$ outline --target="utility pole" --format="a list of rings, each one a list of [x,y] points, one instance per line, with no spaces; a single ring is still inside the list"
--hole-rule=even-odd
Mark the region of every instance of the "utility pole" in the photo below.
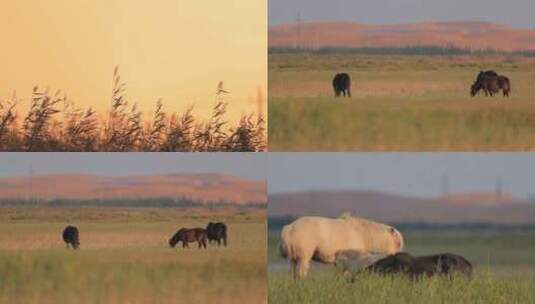
[[[449,180],[447,174],[442,174],[441,177],[441,192],[442,196],[447,196],[449,193]]]
[[[301,22],[302,22],[300,10],[299,12],[298,10],[296,18],[297,28],[296,42],[294,44],[294,48],[299,49],[301,49]]]
[[[497,201],[498,201],[502,198],[503,192],[503,185],[502,180],[500,176],[499,175],[496,179],[495,188],[495,196]]]

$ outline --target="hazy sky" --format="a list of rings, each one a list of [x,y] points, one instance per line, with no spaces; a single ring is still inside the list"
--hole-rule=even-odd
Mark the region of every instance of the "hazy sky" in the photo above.
[[[340,189],[381,191],[412,196],[435,196],[441,194],[441,184],[442,176],[447,176],[450,193],[470,191],[493,190],[496,184],[497,178],[501,178],[504,192],[509,192],[521,197],[535,194],[535,154],[523,153],[365,153],[269,153],[268,184],[269,193],[310,190]]]
[[[266,158],[267,154],[263,153],[0,153],[0,177],[19,175],[28,175],[31,164],[35,174],[66,173],[76,173],[113,176],[182,173],[219,173],[233,175],[248,179],[253,179],[262,181],[266,179]]]
[[[523,28],[535,28],[535,1],[531,0],[327,0],[269,0],[269,25],[282,23],[295,22],[299,12],[303,21],[350,21],[362,23],[382,24],[405,23],[424,21],[488,21],[501,23]]]
[[[0,5],[0,34],[2,45],[0,49],[0,99],[9,98],[15,89],[19,97],[27,100],[34,85],[65,90],[78,105],[92,105],[101,110],[109,106],[113,69],[119,65],[123,80],[127,81],[128,97],[140,105],[142,110],[152,110],[157,99],[163,98],[164,106],[169,110],[181,110],[193,103],[199,115],[205,115],[213,105],[217,84],[221,79],[232,94],[228,110],[233,117],[257,109],[255,101],[259,87],[265,95],[267,84],[267,58],[266,54],[267,36],[267,1],[247,0],[201,1],[168,0],[148,1],[114,0],[56,0],[52,1],[32,0],[2,1]]]

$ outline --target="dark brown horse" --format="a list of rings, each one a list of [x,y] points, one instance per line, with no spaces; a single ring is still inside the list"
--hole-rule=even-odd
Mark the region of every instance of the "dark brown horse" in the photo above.
[[[334,91],[336,97],[340,97],[341,94],[345,97],[351,97],[351,81],[350,76],[346,73],[337,73],[333,79],[332,83]]]
[[[193,242],[198,242],[198,248],[207,248],[207,233],[205,229],[199,228],[195,228],[191,229],[187,228],[182,228],[177,231],[169,241],[170,247],[174,248],[178,243],[182,241],[183,248],[189,248],[188,243]]]
[[[490,95],[491,96],[498,94],[501,89],[504,96],[509,96],[511,89],[510,81],[508,77],[502,75],[498,75],[494,70],[490,70],[488,71],[480,71],[474,83],[471,87],[471,96],[475,96],[480,90],[483,90],[486,96]]]
[[[498,75],[495,71],[491,70],[487,71],[480,71],[474,83],[471,87],[471,96],[475,96],[480,90],[483,90],[486,96],[490,95],[490,97],[499,92]]]
[[[472,265],[464,257],[449,253],[439,254],[426,256],[416,257],[404,252],[391,255],[377,261],[366,268],[366,270],[382,274],[390,274],[399,273],[407,275],[411,278],[418,278],[424,276],[442,275],[451,276],[455,274],[460,274],[471,278],[472,272]]]

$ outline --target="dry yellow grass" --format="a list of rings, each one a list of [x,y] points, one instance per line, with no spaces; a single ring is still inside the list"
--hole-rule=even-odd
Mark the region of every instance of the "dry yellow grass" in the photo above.
[[[378,56],[347,54],[271,54],[269,66],[269,139],[271,151],[494,151],[519,151],[534,150],[535,135],[535,88],[532,84],[535,74],[535,59],[515,56],[466,57]],[[469,90],[478,72],[483,69],[493,69],[509,77],[512,83],[512,93],[509,98],[480,96],[470,97]],[[331,85],[333,74],[344,71],[352,76],[352,98],[334,98]]]
[[[177,209],[148,209],[40,208],[3,208],[0,233],[0,303],[59,303],[189,303],[194,302],[217,303],[263,303],[266,298],[266,220],[262,214],[209,214]],[[181,227],[204,227],[210,220],[225,221],[229,230],[229,244],[227,248],[211,246],[207,249],[197,249],[196,244],[190,244],[190,249],[170,248],[167,240]],[[62,230],[68,224],[76,225],[80,232],[80,251],[66,249],[61,236]]]

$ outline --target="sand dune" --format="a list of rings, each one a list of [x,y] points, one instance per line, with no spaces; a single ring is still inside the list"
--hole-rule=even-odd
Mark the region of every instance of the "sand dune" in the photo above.
[[[242,179],[232,176],[217,174],[185,174],[113,177],[108,177],[78,174],[63,174],[61,175],[39,175],[32,178],[30,183],[29,177],[10,177],[0,179],[0,198],[24,198],[31,197],[44,199],[63,198],[91,199],[110,198],[153,198],[157,197],[180,198],[184,197],[204,201],[223,201],[240,204],[255,202],[266,202],[266,190],[265,183],[256,181]]]
[[[298,47],[310,48],[333,47],[392,47],[415,46],[452,46],[474,50],[493,49],[502,51],[535,50],[535,29],[517,29],[504,25],[486,22],[433,22],[391,25],[370,25],[347,22],[314,22],[316,23],[286,24],[269,27],[269,34],[268,43],[270,47]]]

